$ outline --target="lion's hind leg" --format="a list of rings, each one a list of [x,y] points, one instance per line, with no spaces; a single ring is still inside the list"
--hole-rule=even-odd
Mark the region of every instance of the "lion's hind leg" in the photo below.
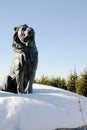
[[[8,92],[17,93],[17,87],[15,77],[14,79],[9,75],[7,76],[6,76],[3,84],[4,88],[4,90]]]

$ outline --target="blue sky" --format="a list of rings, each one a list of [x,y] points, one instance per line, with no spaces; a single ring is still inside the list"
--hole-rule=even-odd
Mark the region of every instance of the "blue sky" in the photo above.
[[[34,28],[36,34],[35,39],[36,39],[36,43],[39,53],[39,62],[36,77],[36,79],[42,77],[40,76],[45,75],[49,77],[61,77],[65,78],[72,72],[73,72],[75,68],[78,74],[80,74],[87,66],[87,0],[1,0],[0,3],[0,47],[0,57],[1,61],[0,66],[0,81],[4,80],[3,79],[9,72],[10,67],[14,58],[14,54],[12,46],[12,37],[14,33],[13,28],[22,24],[26,24]]]

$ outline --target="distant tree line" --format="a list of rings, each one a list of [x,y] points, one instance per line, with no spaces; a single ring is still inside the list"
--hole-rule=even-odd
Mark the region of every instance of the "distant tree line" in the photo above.
[[[77,72],[75,71],[69,75],[68,79],[66,80],[63,78],[58,77],[54,78],[49,78],[43,75],[41,78],[41,79],[35,81],[36,83],[41,84],[48,85],[59,88],[67,90],[72,92],[77,93],[79,94],[87,97],[87,70],[85,69],[82,74],[78,76]]]

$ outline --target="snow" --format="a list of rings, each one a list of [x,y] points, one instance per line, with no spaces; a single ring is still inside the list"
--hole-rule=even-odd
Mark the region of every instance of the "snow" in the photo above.
[[[82,114],[80,110],[80,105],[78,101],[78,99],[80,99],[83,112],[84,119],[87,126],[87,97],[81,96],[77,94],[64,90],[57,88],[55,88],[50,86],[35,84],[33,86],[33,93],[31,94],[15,94],[2,91],[0,91],[0,130],[53,130],[57,128],[76,128],[84,125],[82,117]]]

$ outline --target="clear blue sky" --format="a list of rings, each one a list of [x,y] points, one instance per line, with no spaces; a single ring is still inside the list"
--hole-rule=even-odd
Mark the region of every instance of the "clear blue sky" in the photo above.
[[[50,77],[54,76],[55,77],[57,76],[66,78],[70,73],[72,71],[75,69],[79,75],[87,66],[87,0],[0,0],[0,63],[0,81],[4,80],[3,79],[8,73],[14,57],[14,54],[12,46],[12,40],[13,32],[14,34],[13,28],[22,24],[26,24],[34,28],[36,33],[36,37],[35,38],[39,53],[39,62],[36,77],[36,79],[41,77],[43,75]]]

